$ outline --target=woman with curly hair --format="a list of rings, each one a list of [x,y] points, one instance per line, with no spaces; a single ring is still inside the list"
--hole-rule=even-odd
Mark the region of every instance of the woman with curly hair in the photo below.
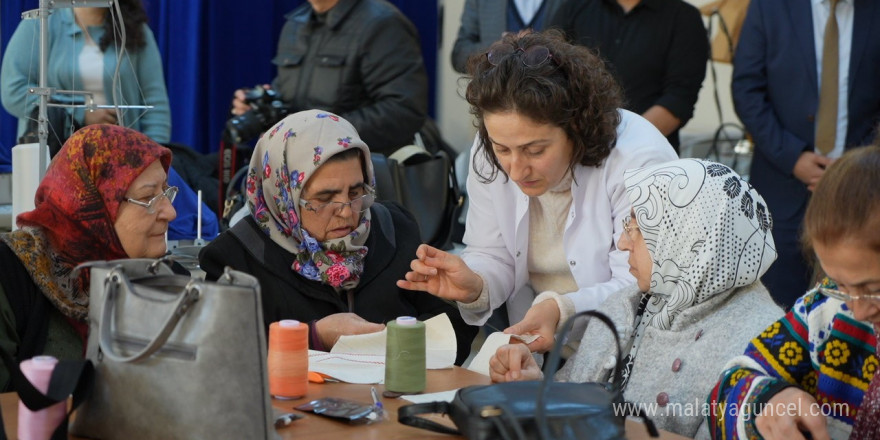
[[[460,257],[425,245],[420,246],[400,287],[429,292],[444,299],[455,300],[466,322],[482,326],[497,308],[505,306],[511,325],[505,332],[539,336],[528,347],[533,351],[549,350],[557,325],[576,312],[596,308],[609,294],[635,282],[628,271],[627,252],[616,249],[614,244],[623,230],[621,222],[631,209],[623,185],[624,169],[675,160],[677,155],[655,126],[636,114],[621,109],[621,91],[597,55],[589,49],[568,43],[560,32],[508,34],[482,54],[471,56],[468,66],[470,80],[466,94],[479,131],[471,152],[471,169],[466,185],[470,199],[464,242],[467,246]]]
[[[777,257],[771,231],[772,221],[764,199],[734,171],[721,164],[694,159],[681,160],[626,171],[624,181],[631,214],[622,222],[625,233],[620,235],[618,249],[629,252],[629,265],[638,282],[611,295],[598,309],[614,322],[621,344],[619,357],[613,335],[603,323],[590,320],[577,351],[553,378],[566,382],[614,381],[630,405],[623,410],[647,413],[660,428],[691,438],[706,439],[710,434],[704,415],[706,397],[727,361],[745,347],[752,336],[784,314],[759,280]],[[542,379],[543,374],[524,344],[511,344],[500,347],[489,363],[493,382]]]
[[[49,59],[47,70],[48,85],[58,90],[75,90],[91,92],[94,105],[149,105],[150,109],[102,108],[87,110],[82,108],[68,109],[72,124],[66,124],[68,128],[96,124],[117,124],[144,133],[158,143],[170,142],[171,120],[169,103],[160,55],[154,36],[147,24],[147,15],[140,0],[118,0],[108,7],[60,8],[49,17],[48,35]],[[22,20],[9,42],[0,71],[0,81],[3,107],[11,114],[19,118],[18,136],[24,134],[39,99],[27,91],[39,85],[39,20]],[[56,102],[72,103],[71,95],[56,94],[49,97]],[[52,127],[62,133],[53,133],[63,142],[71,133],[64,133],[65,127]],[[85,102],[78,96],[78,104]]]

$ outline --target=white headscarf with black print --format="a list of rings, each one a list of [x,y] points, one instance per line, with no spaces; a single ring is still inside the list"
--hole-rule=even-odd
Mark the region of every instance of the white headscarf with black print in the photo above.
[[[771,233],[772,221],[765,202],[749,183],[725,165],[696,159],[682,159],[676,161],[625,171],[624,182],[640,231],[645,240],[653,264],[649,291],[642,298],[643,313],[637,319],[635,336],[627,357],[630,367],[645,327],[650,326],[668,330],[676,316],[686,309],[732,289],[754,283],[764,274],[776,257],[775,245]]]

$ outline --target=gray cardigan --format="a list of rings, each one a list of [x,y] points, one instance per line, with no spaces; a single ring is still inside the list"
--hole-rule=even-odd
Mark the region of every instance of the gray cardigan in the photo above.
[[[782,311],[773,301],[764,286],[759,281],[750,285],[718,294],[706,301],[683,311],[673,322],[671,330],[663,330],[653,327],[647,327],[636,356],[624,397],[626,401],[642,406],[659,428],[692,438],[710,438],[706,423],[706,399],[727,361],[742,353],[750,340],[783,315]],[[614,364],[615,350],[611,334],[605,326],[597,322],[587,326],[578,351],[556,375],[556,380],[573,382],[608,381]],[[616,323],[622,346],[627,347],[634,330],[633,323],[641,293],[634,284],[610,296],[598,309],[610,317]],[[658,396],[665,392],[669,403],[658,407]],[[673,364],[679,364],[678,372],[673,371]]]

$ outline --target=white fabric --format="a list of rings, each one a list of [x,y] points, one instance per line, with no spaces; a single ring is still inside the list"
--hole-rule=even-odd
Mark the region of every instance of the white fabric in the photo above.
[[[851,54],[854,8],[853,0],[839,0],[836,9],[836,17],[838,25],[839,49],[838,80],[839,84],[838,109],[838,119],[835,143],[835,148],[826,156],[834,158],[840,157],[843,153],[845,144],[848,124],[848,113],[849,71]],[[817,91],[821,89],[822,68],[825,27],[830,14],[830,0],[811,0],[813,23],[813,31],[816,54],[817,84]],[[821,154],[817,148],[816,154]]]
[[[622,121],[618,128],[618,142],[600,167],[575,166],[572,188],[573,203],[569,210],[563,235],[565,254],[580,290],[568,294],[578,311],[595,309],[610,294],[634,282],[627,261],[628,253],[616,250],[616,241],[622,231],[621,221],[629,212],[631,207],[623,186],[623,171],[628,168],[660,163],[676,159],[676,154],[661,133],[645,119],[629,111],[621,110]],[[527,263],[529,223],[529,197],[521,192],[517,185],[500,174],[491,183],[481,183],[475,172],[468,175],[467,190],[470,199],[462,257],[471,268],[482,276],[489,290],[489,301],[485,308],[460,308],[463,317],[469,324],[482,325],[495,309],[506,303],[511,324],[520,322],[536,295],[529,285]],[[489,165],[483,157],[476,139],[471,155],[472,167],[487,170]]]
[[[90,38],[86,40],[78,59],[83,91],[92,92],[94,104],[99,105],[103,105],[107,103],[104,88],[104,76],[103,72],[104,68],[104,55],[96,44]]]

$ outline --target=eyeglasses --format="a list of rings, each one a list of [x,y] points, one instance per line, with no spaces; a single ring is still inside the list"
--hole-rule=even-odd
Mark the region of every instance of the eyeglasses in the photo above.
[[[374,202],[375,198],[375,191],[369,187],[364,188],[365,194],[356,197],[347,202],[332,201],[323,203],[314,203],[300,198],[299,204],[308,210],[313,212],[320,216],[324,216],[335,215],[342,211],[345,206],[349,206],[352,211],[360,213],[366,212]]]
[[[148,202],[144,202],[130,198],[126,198],[125,201],[143,207],[147,209],[148,214],[155,214],[159,202],[163,197],[167,198],[169,202],[173,202],[179,190],[178,186],[170,186],[161,193],[152,198]]]
[[[828,297],[847,302],[858,300],[862,300],[876,302],[880,302],[880,294],[852,294],[827,286],[834,285],[832,281],[826,279],[817,289],[820,293]]]
[[[492,66],[497,66],[507,57],[516,53],[521,53],[520,59],[523,64],[528,67],[539,67],[552,58],[552,55],[547,47],[538,45],[529,47],[524,49],[520,47],[515,47],[511,44],[507,43],[498,43],[487,52],[487,59]]]
[[[631,237],[632,237],[632,232],[640,229],[638,225],[632,224],[632,217],[633,216],[629,215],[622,220],[622,225],[625,232]]]

